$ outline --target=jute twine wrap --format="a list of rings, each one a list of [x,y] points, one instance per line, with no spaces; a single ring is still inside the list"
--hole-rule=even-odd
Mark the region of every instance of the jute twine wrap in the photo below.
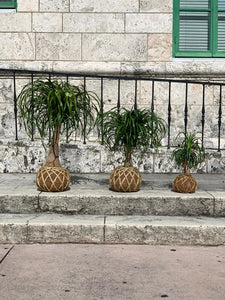
[[[197,187],[197,182],[193,176],[192,175],[188,175],[181,173],[183,174],[178,175],[173,182],[173,190],[180,193],[193,193],[196,191]]]
[[[135,192],[139,190],[141,185],[142,179],[140,173],[137,168],[133,167],[125,167],[121,166],[116,168],[112,171],[112,172],[110,176],[109,184],[112,190],[120,192]]]
[[[39,170],[36,177],[36,184],[39,189],[43,191],[50,192],[59,192],[63,191],[67,189],[70,183],[70,177],[69,172],[65,169],[61,167],[48,167],[44,166],[39,169]]]

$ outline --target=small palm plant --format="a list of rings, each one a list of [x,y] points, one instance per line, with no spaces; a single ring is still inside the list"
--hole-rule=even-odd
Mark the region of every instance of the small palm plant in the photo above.
[[[180,136],[183,136],[181,143],[177,145],[175,150],[172,153],[172,158],[178,166],[183,168],[183,173],[177,176],[173,183],[173,189],[178,192],[187,193],[192,193],[196,191],[197,187],[197,183],[194,177],[190,173],[190,169],[196,169],[200,163],[204,162],[205,156],[205,152],[204,147],[200,146],[199,140],[200,139],[196,137],[196,133],[188,133],[182,132],[177,135],[177,140],[179,140]]]
[[[161,145],[161,141],[166,132],[165,122],[153,112],[148,109],[138,109],[114,108],[106,112],[101,116],[99,116],[97,124],[99,134],[102,136],[102,142],[108,150],[113,152],[120,151],[124,152],[125,159],[124,166],[114,169],[110,177],[110,186],[112,190],[127,192],[140,190],[141,182],[141,177],[139,171],[133,167],[132,156],[136,150],[141,153],[146,152],[150,147],[155,148],[159,147]]]
[[[95,112],[98,112],[99,102],[98,98],[93,92],[88,92],[81,86],[74,86],[67,82],[55,80],[55,81],[38,79],[33,82],[31,82],[24,86],[18,97],[18,104],[24,124],[25,129],[29,136],[32,136],[34,127],[37,130],[42,140],[51,132],[52,134],[51,141],[49,147],[49,153],[44,167],[40,169],[37,175],[36,183],[39,188],[44,191],[61,191],[67,189],[70,181],[68,171],[62,168],[59,159],[59,142],[60,134],[65,134],[69,136],[74,132],[78,131],[82,135],[86,134],[93,128],[95,121]]]

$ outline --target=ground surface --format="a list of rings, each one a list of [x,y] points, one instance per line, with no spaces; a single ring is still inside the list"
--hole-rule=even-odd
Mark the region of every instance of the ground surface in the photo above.
[[[201,300],[210,299],[221,300],[225,299],[225,247],[202,247],[123,245],[102,245],[52,244],[45,245],[35,244],[31,245],[0,245],[0,300],[56,300],[60,299],[87,300],[101,299],[108,300],[131,300],[167,299],[182,299]]]

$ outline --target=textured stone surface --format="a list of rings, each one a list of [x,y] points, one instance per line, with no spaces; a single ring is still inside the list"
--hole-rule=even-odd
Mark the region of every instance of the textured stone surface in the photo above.
[[[83,47],[82,45],[83,53],[83,60],[102,61],[129,61],[135,58],[139,61],[145,61],[147,56],[147,48],[146,46],[147,36],[143,34],[131,34],[127,35],[123,34],[97,34],[93,35],[89,34],[83,34]]]
[[[72,1],[70,7],[70,11],[73,12],[134,12],[138,11],[139,7],[139,1],[137,0],[125,0],[121,1],[115,0],[97,0],[99,1],[91,0],[82,1],[84,0],[78,0],[76,1]]]
[[[44,0],[40,0],[40,11],[43,12],[69,12],[69,8],[70,2],[69,0],[47,0],[49,1]]]
[[[138,13],[140,14],[127,14],[126,21],[126,32],[141,33],[172,33],[172,14],[142,14]]]
[[[105,240],[109,243],[155,244],[163,244],[196,245],[220,245],[225,243],[225,237],[224,220],[222,219],[205,218],[201,217],[197,218],[171,217],[141,217],[137,216],[115,217],[111,216],[106,218],[106,236]]]
[[[8,33],[0,33],[0,46],[1,60],[30,60],[35,59],[35,35],[32,33],[10,33],[6,32]]]
[[[18,13],[14,14],[10,13],[1,13],[1,19],[0,24],[1,24],[0,28],[0,32],[30,32],[31,30],[31,14],[25,13]]]
[[[171,61],[172,57],[172,35],[170,34],[150,34],[148,37],[148,60],[151,61]]]
[[[140,11],[143,12],[171,12],[172,14],[172,9],[173,5],[172,4],[172,0],[164,1],[166,0],[159,0],[155,1],[149,0],[140,0]]]
[[[63,31],[66,32],[93,32],[91,33],[100,32],[120,32],[120,33],[124,31],[124,15],[122,14],[112,14],[106,13],[108,14],[100,13],[67,13],[69,14],[64,14],[63,21]]]
[[[62,32],[62,15],[57,13],[35,13],[33,14],[32,31],[35,32],[53,32],[51,33],[58,32]]]
[[[47,243],[51,242],[56,243],[61,242],[92,243],[99,243],[103,242],[103,236],[104,216],[68,216],[58,215],[44,214],[37,217],[29,221],[28,230],[28,242],[43,242]]]
[[[44,60],[80,60],[81,58],[81,35],[79,34],[45,33],[38,33],[36,39],[37,59]]]
[[[21,0],[17,0],[17,12],[34,12],[38,11],[39,7],[39,0],[31,0],[27,1]]]

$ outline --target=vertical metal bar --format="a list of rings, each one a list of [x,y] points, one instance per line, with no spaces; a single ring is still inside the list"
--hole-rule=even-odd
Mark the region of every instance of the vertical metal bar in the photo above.
[[[13,72],[13,76],[14,92],[14,109],[15,125],[15,140],[18,140],[18,127],[17,112],[18,112],[17,105],[16,87],[16,77],[15,72]]]
[[[153,79],[152,84],[152,100],[151,107],[151,111],[154,112],[154,83],[155,83]]]
[[[219,103],[218,118],[218,152],[220,152],[220,148],[221,132],[221,127],[222,121],[221,123],[222,117],[222,85],[220,85],[220,90]]]
[[[185,134],[187,133],[187,129],[188,117],[188,84],[186,81],[186,86],[185,99],[185,103],[184,118]]]
[[[118,96],[117,107],[118,113],[120,109],[120,79],[118,79]]]
[[[50,118],[49,120],[49,144],[51,141],[51,131],[50,122]],[[49,72],[49,79],[51,82],[51,75]]]
[[[171,118],[171,81],[169,81],[169,90],[168,105],[168,149],[170,149],[170,134]]]
[[[68,127],[68,123],[66,123],[66,143],[69,143],[69,138]],[[69,83],[69,77],[67,73],[66,78],[66,82]]]
[[[205,84],[203,84],[203,92],[202,107],[202,121],[201,119],[202,127],[202,139],[201,137],[202,141],[202,150],[204,146],[204,135],[205,119]]]
[[[101,106],[100,111],[102,116],[103,116],[104,109],[103,94],[103,77],[101,77]],[[102,129],[101,131],[103,132],[103,119],[102,117],[101,123],[101,129]],[[102,139],[101,143],[103,146],[104,139],[102,134]]]
[[[32,109],[32,134],[31,141],[34,141],[34,92],[32,88],[32,97],[31,101]],[[31,75],[31,81],[33,87],[34,80],[34,76],[32,72]]]
[[[135,95],[134,108],[136,111],[137,107],[137,79],[135,79]]]
[[[86,99],[85,101],[86,94],[84,94],[84,104],[83,102],[84,110],[84,139],[83,144],[86,144],[86,122],[85,115],[86,105],[86,101],[85,103]],[[84,75],[84,93],[86,90],[86,78]]]

